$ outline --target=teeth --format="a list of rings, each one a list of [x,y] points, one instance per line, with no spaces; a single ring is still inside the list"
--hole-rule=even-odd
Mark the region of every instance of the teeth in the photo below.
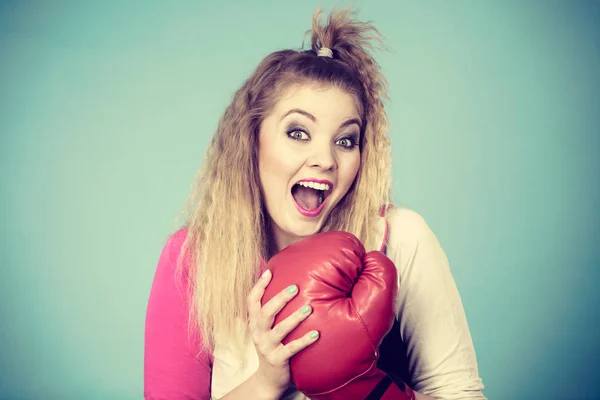
[[[303,186],[306,187],[312,188],[317,190],[326,191],[330,189],[330,186],[327,184],[313,182],[309,182],[303,181],[305,182],[299,182],[298,184]]]

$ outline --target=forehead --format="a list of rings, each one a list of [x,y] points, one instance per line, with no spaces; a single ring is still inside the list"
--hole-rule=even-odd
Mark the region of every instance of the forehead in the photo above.
[[[324,86],[316,84],[306,84],[304,85],[294,85],[282,91],[281,95],[274,106],[273,111],[273,115],[281,115],[292,109],[298,108],[308,112],[317,117],[321,116],[325,118],[355,118],[359,117],[356,97],[343,90],[333,86]]]

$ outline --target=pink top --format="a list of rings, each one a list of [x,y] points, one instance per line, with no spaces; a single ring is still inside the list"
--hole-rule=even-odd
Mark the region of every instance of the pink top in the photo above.
[[[397,310],[402,339],[406,342],[412,382],[415,390],[442,399],[485,399],[474,350],[462,303],[451,273],[448,261],[435,236],[423,219],[411,210],[394,209],[385,217],[389,226],[389,240],[387,223],[382,233],[385,252],[399,270],[399,296]],[[198,356],[203,346],[201,340],[189,341],[188,318],[189,300],[185,290],[186,276],[178,283],[176,279],[176,263],[187,233],[187,229],[180,229],[167,240],[159,259],[148,303],[145,330],[144,394],[145,400],[209,400],[213,396],[219,398],[242,382],[243,378],[235,375],[227,367],[231,360],[205,352]]]
[[[211,360],[206,352],[201,357],[196,356],[201,348],[201,343],[192,344],[188,337],[188,298],[185,294],[185,283],[183,277],[180,282],[176,282],[176,263],[188,230],[182,229],[171,236],[164,247],[159,259],[147,307],[145,334],[144,385],[144,397],[148,400],[166,400],[191,399],[210,400]]]

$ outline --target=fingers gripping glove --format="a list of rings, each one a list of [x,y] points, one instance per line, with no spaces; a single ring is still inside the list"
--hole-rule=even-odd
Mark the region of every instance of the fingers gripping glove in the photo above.
[[[325,232],[308,237],[292,244],[273,257],[267,265],[273,276],[262,299],[263,305],[289,285],[296,284],[300,292],[276,316],[274,326],[307,303],[313,307],[313,313],[284,339],[284,344],[301,337],[311,330],[318,330],[321,334],[319,340],[292,357],[290,363],[292,378],[298,390],[313,400],[344,400],[353,399],[414,400],[414,392],[401,381],[394,381],[376,366],[379,347],[384,337],[390,330],[395,319],[394,310],[398,288],[397,272],[393,262],[382,253],[377,251],[366,253],[364,246],[354,235],[344,232]]]

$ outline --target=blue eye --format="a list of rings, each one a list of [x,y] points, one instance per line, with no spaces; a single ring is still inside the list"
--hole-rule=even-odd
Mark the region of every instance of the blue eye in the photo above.
[[[337,144],[347,149],[350,149],[356,146],[357,145],[356,141],[353,138],[347,137],[337,141]]]
[[[305,130],[298,128],[293,128],[286,131],[286,132],[291,139],[297,140],[301,141],[310,139],[309,138],[308,134]]]

